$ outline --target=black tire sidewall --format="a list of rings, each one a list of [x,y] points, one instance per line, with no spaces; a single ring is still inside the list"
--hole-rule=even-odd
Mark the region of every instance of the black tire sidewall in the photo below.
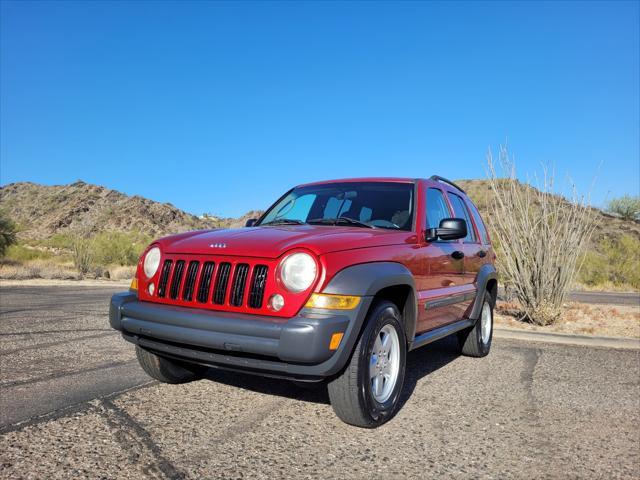
[[[361,398],[365,410],[376,424],[380,424],[392,416],[401,396],[405,373],[406,361],[406,336],[400,320],[400,315],[396,306],[389,302],[384,302],[379,305],[373,313],[362,337],[362,346],[360,350],[359,366],[358,370]],[[392,394],[386,402],[380,403],[375,400],[372,393],[369,372],[370,357],[378,333],[387,324],[393,326],[398,336],[400,347],[400,364],[397,381]]]

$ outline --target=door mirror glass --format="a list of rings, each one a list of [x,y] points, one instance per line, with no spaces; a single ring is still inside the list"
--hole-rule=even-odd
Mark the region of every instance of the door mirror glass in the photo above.
[[[254,226],[258,219],[252,218],[246,221],[245,227],[250,227]]]
[[[432,228],[427,230],[426,235],[426,241],[447,240],[454,240],[467,237],[467,224],[465,220],[461,218],[446,218],[441,220],[438,228]]]

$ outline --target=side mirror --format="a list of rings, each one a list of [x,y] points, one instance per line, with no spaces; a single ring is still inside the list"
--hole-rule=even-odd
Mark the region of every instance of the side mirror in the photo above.
[[[454,240],[466,237],[467,235],[467,229],[466,220],[459,218],[446,218],[441,220],[438,229],[434,228],[428,229],[425,236],[425,240],[429,242],[434,241],[439,239],[444,240]]]
[[[246,221],[245,227],[251,227],[255,225],[257,221],[257,219],[255,218],[251,218]]]

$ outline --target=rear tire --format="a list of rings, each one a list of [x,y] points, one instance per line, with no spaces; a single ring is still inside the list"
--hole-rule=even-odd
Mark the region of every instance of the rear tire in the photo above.
[[[328,392],[332,407],[339,418],[348,424],[365,428],[374,428],[384,423],[392,417],[398,405],[404,380],[406,359],[406,339],[403,326],[400,320],[401,316],[395,304],[387,301],[381,301],[374,304],[367,316],[364,329],[356,345],[349,362],[344,370],[328,384]]]
[[[484,357],[489,353],[491,346],[493,330],[493,298],[487,291],[484,296],[480,315],[474,326],[458,333],[458,339],[462,354],[466,356],[475,357]]]
[[[201,378],[206,368],[200,365],[190,364],[180,362],[161,357],[136,345],[136,354],[140,365],[147,374],[153,378],[163,383],[174,384],[186,383]]]

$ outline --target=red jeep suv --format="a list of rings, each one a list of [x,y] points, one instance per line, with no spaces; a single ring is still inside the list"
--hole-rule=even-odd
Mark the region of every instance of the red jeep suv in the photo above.
[[[334,180],[297,186],[286,193],[257,220],[249,220],[245,228],[190,232],[158,239],[142,254],[131,290],[111,297],[110,324],[135,346],[140,364],[150,376],[162,382],[179,383],[198,378],[210,366],[309,383],[326,382],[333,410],[344,422],[361,427],[376,427],[390,418],[396,410],[403,386],[407,352],[452,334],[457,334],[462,354],[477,357],[488,355],[492,339],[493,312],[497,291],[497,275],[493,264],[495,256],[480,214],[461,188],[439,176],[428,179],[380,178]]]

